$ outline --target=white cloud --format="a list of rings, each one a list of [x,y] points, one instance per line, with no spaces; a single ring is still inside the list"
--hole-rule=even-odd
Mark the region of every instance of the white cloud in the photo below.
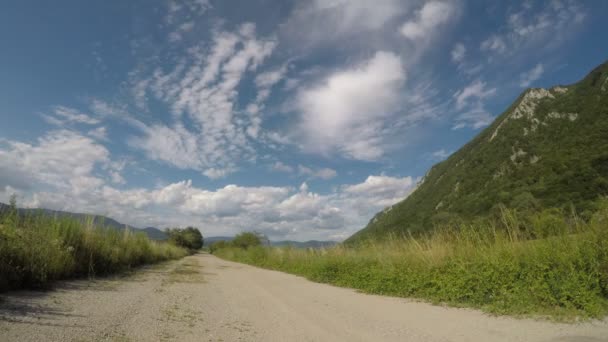
[[[412,177],[396,178],[382,175],[368,177],[363,183],[346,185],[337,188],[335,192],[324,194],[311,192],[305,182],[299,188],[266,186],[246,187],[230,184],[212,191],[194,186],[190,180],[168,184],[152,189],[133,188],[120,190],[109,184],[125,185],[125,180],[120,173],[128,166],[127,160],[112,161],[108,151],[94,140],[73,132],[61,130],[50,132],[33,143],[6,141],[0,145],[0,201],[6,201],[11,194],[18,193],[20,206],[35,207],[107,215],[124,223],[142,227],[147,226],[163,227],[192,225],[200,227],[206,236],[233,234],[243,230],[258,230],[274,238],[317,239],[350,235],[363,226],[375,212],[406,197],[415,186]],[[320,168],[318,176],[327,172]]]
[[[482,103],[478,102],[473,107],[462,113],[457,116],[455,120],[455,124],[453,125],[452,129],[461,129],[466,127],[470,127],[474,129],[478,129],[489,125],[493,122],[494,116],[487,111],[484,107]]]
[[[236,169],[236,162],[255,159],[255,151],[251,145],[251,139],[257,139],[261,128],[262,118],[259,113],[268,92],[245,110],[238,108],[238,87],[246,73],[255,71],[273,51],[276,44],[274,40],[257,38],[255,24],[247,23],[240,26],[236,32],[218,32],[213,35],[211,49],[194,48],[190,50],[191,58],[180,62],[172,71],[166,73],[157,68],[152,77],[144,80],[138,79],[133,80],[138,99],[145,99],[145,95],[150,91],[157,99],[166,103],[171,109],[175,122],[170,125],[157,124],[149,125],[134,121],[144,135],[131,139],[132,146],[142,149],[149,158],[167,163],[183,169],[195,169],[214,179],[225,175]],[[260,76],[259,83],[267,92],[284,70],[280,69],[277,74]],[[190,123],[187,129],[181,118],[187,114]]]
[[[301,114],[300,123],[300,131],[303,137],[303,148],[308,151],[325,154],[338,152],[349,158],[365,160],[374,160],[383,155],[382,132],[385,119],[394,113],[399,103],[401,88],[405,80],[405,74],[399,57],[393,53],[380,51],[374,57],[362,64],[353,68],[331,74],[317,86],[301,90],[297,95],[297,106]]]
[[[497,34],[493,34],[481,43],[481,50],[504,56],[514,55],[523,49],[533,49],[537,51],[542,49],[555,47],[571,36],[584,20],[587,12],[582,8],[584,3],[572,0],[554,0],[542,3],[542,7],[538,6],[541,2],[535,3],[525,2],[521,9],[508,15],[506,24],[502,31]]]
[[[455,44],[451,52],[451,58],[454,63],[459,64],[463,62],[466,54],[466,48],[463,43],[459,43]]]
[[[91,130],[89,130],[87,134],[92,137],[99,140],[104,140],[104,141],[108,139],[107,136],[107,128],[103,126],[102,126]]]
[[[468,103],[468,99],[474,98],[478,100],[482,100],[495,94],[497,89],[495,88],[486,89],[486,83],[480,80],[477,80],[472,83],[463,89],[455,93],[453,96],[456,100],[457,108],[459,110],[463,109]]]
[[[352,36],[381,30],[395,18],[406,12],[409,7],[409,1],[393,0],[378,0],[374,1],[362,0],[314,0],[300,3],[281,27],[281,35],[286,37],[286,43],[297,47],[306,50]]]
[[[394,204],[406,198],[416,187],[416,180],[411,177],[407,177],[399,178],[382,175],[376,176],[371,175],[363,182],[358,184],[341,186],[340,200],[343,206],[347,206],[355,210],[361,215],[371,218],[379,210]]]
[[[237,170],[234,168],[225,168],[221,169],[215,168],[211,168],[203,171],[203,175],[204,175],[211,179],[218,179],[223,178],[230,174],[235,172]]]
[[[492,51],[501,54],[507,51],[507,46],[503,38],[499,36],[495,35],[493,35],[488,38],[482,42],[480,48],[484,51]]]
[[[432,159],[440,161],[445,159],[451,155],[451,152],[446,151],[445,149],[441,149],[436,151],[435,151],[432,153],[431,154]]]
[[[58,126],[63,126],[66,124],[75,124],[96,125],[101,121],[87,114],[81,112],[73,108],[62,106],[54,106],[53,111],[54,115],[43,115],[43,118],[49,123]]]
[[[13,184],[33,186],[41,184],[47,184],[60,189],[70,188],[72,184],[83,182],[96,183],[95,177],[91,175],[97,165],[109,163],[109,151],[89,138],[67,130],[53,131],[38,139],[37,143],[26,143],[14,141],[8,141],[5,146],[0,148],[0,179],[4,178],[10,180]],[[4,184],[0,182],[0,186],[12,184]]]
[[[448,22],[456,14],[457,8],[454,2],[450,1],[430,1],[425,3],[421,9],[416,14],[415,18],[403,24],[400,29],[400,33],[408,39],[413,40],[425,39],[434,34],[434,30],[438,27]]]
[[[470,127],[474,129],[478,129],[489,125],[495,118],[485,109],[484,102],[485,99],[496,94],[496,88],[488,88],[485,82],[477,79],[463,89],[456,92],[453,97],[456,101],[456,109],[462,112],[455,118],[455,122],[452,129],[461,129],[466,127]]]
[[[414,189],[414,181],[411,177],[397,178],[385,176],[370,176],[363,183],[341,186],[337,192],[324,195],[311,192],[305,182],[297,189],[289,187],[244,187],[230,184],[212,191],[193,186],[191,181],[181,181],[150,190],[137,188],[121,190],[108,185],[101,179],[86,175],[75,179],[60,192],[55,188],[32,191],[8,184],[0,186],[0,200],[6,201],[12,193],[19,193],[20,206],[36,207],[107,215],[124,223],[136,226],[154,226],[161,227],[193,225],[200,227],[206,236],[229,235],[245,230],[258,230],[275,239],[283,238],[304,239],[326,239],[330,237],[346,237],[362,227],[375,212],[404,198]],[[122,184],[123,179],[119,177],[110,181]]]
[[[528,87],[535,81],[539,79],[542,75],[544,71],[543,63],[539,63],[532,69],[527,72],[521,74],[520,77],[520,87],[524,88]]]
[[[285,64],[280,67],[275,69],[258,74],[255,79],[255,82],[258,88],[265,89],[269,88],[273,86],[283,79],[285,74],[287,70],[287,64]]]
[[[328,168],[313,169],[302,165],[298,165],[298,173],[301,175],[307,176],[311,178],[318,178],[326,180],[333,178],[337,176],[337,172],[335,170]]]
[[[166,12],[165,22],[170,25],[180,25],[178,18],[185,17],[200,16],[205,13],[212,7],[209,0],[168,0],[167,3],[167,14]]]
[[[148,158],[165,162],[181,169],[189,169],[202,170],[207,161],[200,158],[206,157],[199,154],[200,141],[199,137],[181,125],[170,127],[163,125],[155,125],[151,126],[145,126],[144,136],[133,138],[130,144],[145,151]]]
[[[294,172],[294,168],[282,162],[278,161],[272,165],[271,169],[275,171],[283,172],[288,173],[292,173]]]

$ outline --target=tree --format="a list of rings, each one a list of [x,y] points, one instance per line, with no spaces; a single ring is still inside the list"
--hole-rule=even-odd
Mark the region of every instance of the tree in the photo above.
[[[193,250],[197,250],[203,247],[204,243],[203,237],[199,229],[194,227],[188,227],[183,229],[179,228],[171,228],[166,231],[169,237],[168,241],[173,244],[179,246]]]
[[[243,232],[238,234],[237,234],[231,243],[235,247],[246,249],[252,247],[262,245],[262,235],[258,233],[254,232]]]

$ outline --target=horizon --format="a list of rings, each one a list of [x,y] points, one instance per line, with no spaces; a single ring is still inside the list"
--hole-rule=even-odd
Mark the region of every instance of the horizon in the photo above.
[[[0,128],[0,202],[7,203],[11,195],[17,194],[19,206],[106,216],[133,227],[196,226],[207,237],[231,236],[242,231],[259,231],[274,241],[343,240],[364,227],[376,213],[408,197],[431,166],[447,158],[487,127],[526,89],[571,84],[608,59],[608,49],[598,32],[606,31],[607,2],[582,3],[566,0],[475,3],[468,1],[325,1],[251,2],[193,0],[183,1],[130,1],[87,4],[72,1],[42,2],[35,7],[19,3],[6,5],[0,16],[5,53],[1,56],[3,124]]]

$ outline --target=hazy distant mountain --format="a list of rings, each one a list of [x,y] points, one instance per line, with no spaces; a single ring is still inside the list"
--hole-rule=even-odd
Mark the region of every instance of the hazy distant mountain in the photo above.
[[[338,243],[335,241],[322,241],[312,240],[304,242],[293,241],[289,240],[282,241],[271,241],[272,246],[282,247],[291,246],[297,248],[319,248],[330,247],[335,245]]]
[[[270,241],[270,246],[280,247],[284,247],[291,246],[295,248],[314,248],[329,247],[333,246],[338,243],[334,241],[320,241],[312,240],[304,242],[295,241],[287,240],[282,241]],[[235,237],[223,236],[217,236],[213,237],[205,237],[205,245],[208,246],[218,241],[231,241]]]
[[[206,246],[208,246],[215,242],[220,241],[229,241],[233,240],[234,237],[222,236],[215,236],[213,237],[204,237],[204,241]]]

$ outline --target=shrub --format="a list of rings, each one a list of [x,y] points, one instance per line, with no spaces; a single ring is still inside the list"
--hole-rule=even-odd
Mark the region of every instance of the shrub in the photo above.
[[[188,227],[184,229],[177,228],[169,229],[168,228],[167,233],[169,237],[168,241],[173,244],[191,250],[198,250],[202,248],[204,244],[204,240],[200,230],[194,227]]]
[[[230,246],[230,242],[222,240],[221,241],[217,241],[210,245],[209,249],[212,254],[217,251],[219,250],[227,247]]]
[[[243,232],[236,235],[234,239],[231,241],[231,245],[235,247],[243,249],[247,249],[251,247],[260,246],[262,242],[263,237],[259,234],[255,232]]]

